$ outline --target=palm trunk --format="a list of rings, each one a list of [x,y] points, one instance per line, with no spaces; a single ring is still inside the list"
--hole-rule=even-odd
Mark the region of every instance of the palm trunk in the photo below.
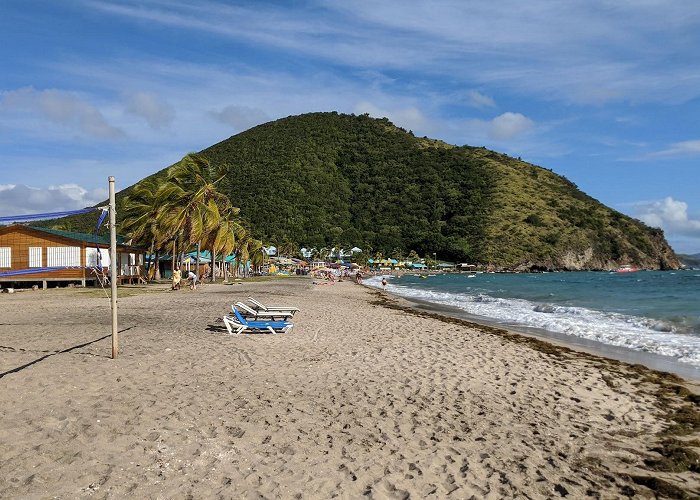
[[[215,283],[216,265],[216,254],[214,249],[212,249],[211,252],[211,283]]]
[[[200,255],[201,245],[199,241],[197,243],[196,249],[197,253],[196,262],[196,269],[195,273],[197,276],[198,281],[200,278]]]
[[[156,280],[160,280],[161,278],[159,266],[159,261],[160,255],[158,250],[156,250],[155,255],[155,264],[154,279]]]

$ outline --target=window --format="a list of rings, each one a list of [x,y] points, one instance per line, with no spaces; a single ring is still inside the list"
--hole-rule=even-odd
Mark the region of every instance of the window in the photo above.
[[[98,249],[89,247],[85,249],[86,255],[86,267],[101,267],[105,268],[110,266],[109,249],[99,249],[100,254],[98,258]]]
[[[11,268],[11,247],[0,247],[0,268]]]
[[[80,267],[80,247],[47,247],[47,267]]]
[[[42,268],[42,247],[29,247],[29,268]]]

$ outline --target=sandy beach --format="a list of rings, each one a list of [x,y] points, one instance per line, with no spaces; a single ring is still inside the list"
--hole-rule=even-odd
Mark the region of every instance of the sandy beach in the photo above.
[[[321,287],[304,278],[203,286],[173,292],[164,284],[119,289],[120,357],[111,360],[109,300],[100,289],[65,289],[2,294],[0,300],[0,498],[446,498],[618,498],[697,497],[700,493],[697,457],[699,422],[694,385],[672,376],[552,345],[500,330],[409,309],[395,298],[347,281]],[[232,303],[250,296],[267,303],[299,306],[294,330],[288,334],[228,336],[220,319]]]

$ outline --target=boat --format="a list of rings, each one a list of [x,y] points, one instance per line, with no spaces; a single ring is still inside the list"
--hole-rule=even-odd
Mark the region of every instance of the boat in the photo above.
[[[641,271],[641,269],[630,265],[623,265],[618,268],[617,268],[615,272],[619,273],[623,273],[636,272]]]

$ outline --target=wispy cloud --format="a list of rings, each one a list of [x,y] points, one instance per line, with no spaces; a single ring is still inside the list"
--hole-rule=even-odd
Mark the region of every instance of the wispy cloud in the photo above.
[[[104,139],[112,139],[125,137],[124,131],[109,124],[99,109],[75,93],[56,89],[42,90],[37,90],[31,87],[25,87],[20,89],[2,92],[0,102],[0,113],[23,113],[34,114],[46,119],[53,123],[79,131],[89,136]]]
[[[238,132],[246,130],[251,127],[265,122],[270,121],[270,117],[260,108],[254,108],[246,106],[229,105],[218,111],[211,111],[210,113],[214,118],[222,123],[233,126]]]
[[[601,0],[555,4],[548,0],[485,2],[406,3],[399,0],[375,1],[361,0],[350,3],[319,1],[306,3],[303,8],[257,3],[253,6],[198,2],[195,7],[183,2],[117,2],[103,0],[86,2],[87,6],[104,13],[206,33],[249,44],[261,44],[271,49],[304,55],[362,70],[417,70],[454,77],[480,84],[506,86],[512,91],[572,102],[595,103],[624,100],[636,101],[684,101],[700,95],[700,79],[695,60],[676,57],[680,53],[694,54],[694,35],[700,26],[700,4],[687,0],[675,2],[637,2]]]
[[[475,90],[472,90],[467,93],[467,105],[471,107],[480,109],[483,108],[490,108],[495,107],[495,103],[494,99]]]
[[[125,96],[125,111],[131,114],[145,119],[151,128],[158,129],[165,127],[172,123],[175,117],[175,111],[173,107],[157,95],[153,93],[141,91],[130,93]]]
[[[692,140],[679,142],[671,144],[668,148],[652,153],[648,156],[653,157],[662,158],[667,157],[665,158],[684,156],[696,156],[700,155],[700,139],[698,140]]]

